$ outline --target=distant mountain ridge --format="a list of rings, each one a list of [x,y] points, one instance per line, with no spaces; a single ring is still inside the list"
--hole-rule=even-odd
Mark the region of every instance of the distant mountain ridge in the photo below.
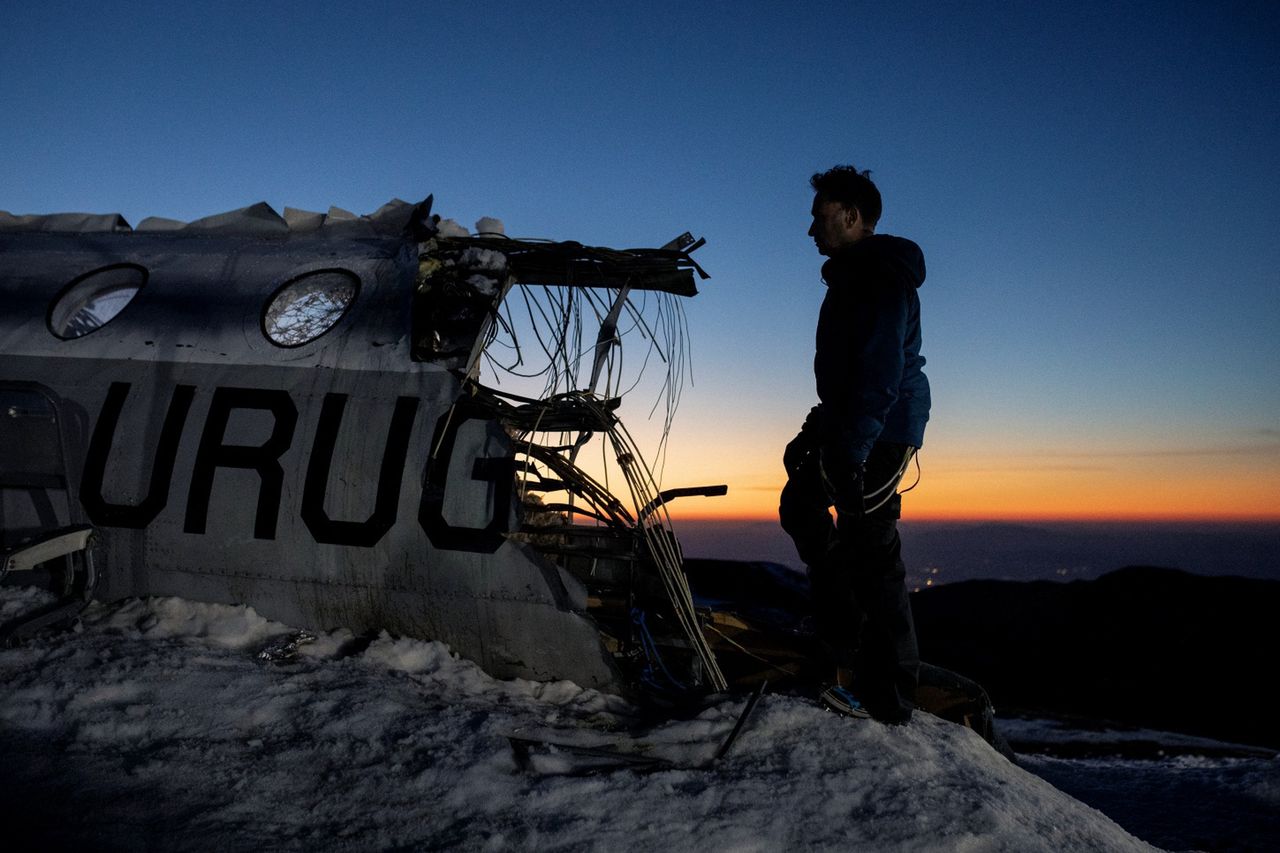
[[[1128,566],[1094,580],[1069,582],[972,580],[942,585],[913,594],[912,602],[923,659],[973,678],[986,688],[1000,715],[1021,711],[1084,716],[1280,749],[1280,731],[1269,689],[1277,658],[1276,620],[1280,613],[1280,581],[1235,577],[1210,577],[1154,566]]]
[[[910,589],[980,579],[1029,580],[1068,580],[1096,578],[1125,565],[1168,566],[1210,576],[1241,576],[1280,580],[1280,523],[1178,522],[960,522],[922,521],[907,517],[900,526]],[[774,521],[691,521],[679,520],[676,529],[686,556],[753,561],[766,560],[802,569],[791,541]]]

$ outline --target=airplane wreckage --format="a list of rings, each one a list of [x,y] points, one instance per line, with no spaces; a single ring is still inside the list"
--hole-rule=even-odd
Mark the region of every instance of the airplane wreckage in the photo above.
[[[497,677],[557,679],[635,696],[673,697],[814,681],[805,579],[767,564],[684,559],[666,505],[677,498],[723,494],[725,486],[661,489],[618,414],[633,379],[623,372],[622,337],[645,341],[639,365],[659,371],[669,419],[685,375],[683,300],[706,275],[690,255],[704,243],[685,234],[661,248],[619,250],[467,232],[431,213],[431,198],[416,206],[395,200],[373,214],[276,212],[264,204],[187,223],[148,218],[132,229],[119,215],[0,216],[0,555],[6,582],[49,585],[62,599],[1,628],[10,643],[76,616],[88,601],[162,595],[252,607],[268,618],[313,629],[381,630],[443,642]],[[990,707],[980,687],[952,673],[925,666],[920,706],[993,736]]]

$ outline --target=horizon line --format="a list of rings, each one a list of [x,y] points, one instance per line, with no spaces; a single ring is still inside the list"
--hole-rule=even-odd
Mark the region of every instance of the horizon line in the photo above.
[[[1136,523],[1155,524],[1174,524],[1179,523],[1212,524],[1280,525],[1280,515],[1242,515],[1236,516],[1214,515],[1207,516],[1191,515],[1162,515],[1020,516],[958,516],[929,514],[905,516],[900,522],[910,523],[917,522],[971,524],[1085,523],[1116,524]],[[726,523],[767,523],[778,524],[777,516],[753,515],[695,515],[687,516],[673,513],[671,519],[676,525],[695,522]]]

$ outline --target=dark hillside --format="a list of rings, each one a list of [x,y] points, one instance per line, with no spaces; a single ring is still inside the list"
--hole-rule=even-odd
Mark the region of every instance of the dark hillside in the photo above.
[[[1127,567],[1092,581],[1054,582],[970,581],[939,586],[912,595],[922,659],[972,677],[986,688],[1001,716],[1020,710],[1090,717],[1280,748],[1280,732],[1270,694],[1277,656],[1277,627],[1280,623],[1280,582],[1230,577],[1204,577],[1177,570],[1148,567]]]

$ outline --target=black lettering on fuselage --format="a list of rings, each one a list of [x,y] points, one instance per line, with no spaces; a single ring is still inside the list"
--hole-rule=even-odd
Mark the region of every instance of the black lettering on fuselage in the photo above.
[[[133,529],[142,529],[148,526],[167,504],[180,439],[196,390],[194,386],[178,385],[174,388],[153,458],[147,495],[134,506],[107,502],[103,495],[103,482],[108,460],[122,410],[131,387],[130,383],[112,382],[91,438],[87,453],[80,491],[80,500],[89,518],[95,525]]]
[[[364,522],[331,520],[324,508],[333,456],[348,395],[328,392],[324,399],[308,464],[300,515],[317,543],[372,547],[391,529],[396,519],[403,473],[411,434],[419,402],[418,398],[401,396],[397,399],[383,452],[373,513]]]
[[[296,405],[286,390],[221,387],[214,389],[190,476],[183,531],[190,534],[205,534],[217,468],[252,469],[260,478],[255,511],[254,538],[270,540],[276,537],[285,473],[280,460],[290,448],[299,418]],[[322,404],[301,497],[300,515],[316,543],[372,548],[391,530],[397,519],[405,462],[420,402],[417,397],[398,396],[391,417],[381,462],[373,510],[365,521],[333,520],[324,509],[336,446],[348,399],[347,394],[327,393]],[[91,522],[104,527],[144,529],[163,511],[169,499],[180,442],[197,390],[193,385],[175,385],[154,452],[147,494],[134,505],[110,503],[103,497],[103,483],[122,413],[132,385],[126,382],[113,382],[109,388],[87,449],[79,497]],[[510,455],[475,459],[470,473],[473,480],[493,483],[490,521],[483,527],[453,526],[444,516],[447,481],[459,427],[473,420],[491,421],[492,413],[463,400],[437,420],[431,446],[437,450],[423,473],[423,489],[417,518],[434,548],[491,554],[500,547],[509,531],[515,461]],[[240,409],[266,411],[272,416],[271,434],[258,446],[230,445],[223,443],[233,412]]]
[[[504,534],[510,531],[509,513],[515,473],[514,457],[477,458],[473,467],[472,478],[478,481],[490,481],[494,483],[491,521],[483,528],[454,527],[443,517],[447,476],[458,431],[463,424],[471,420],[492,420],[489,413],[459,401],[451,412],[446,412],[438,421],[432,443],[437,452],[428,462],[419,511],[419,521],[433,546],[441,549],[493,554],[505,540]]]
[[[192,472],[184,525],[184,532],[201,534],[205,532],[215,471],[220,467],[255,470],[261,479],[253,536],[258,539],[275,539],[284,475],[279,459],[290,447],[298,416],[296,408],[287,391],[243,388],[216,388],[212,399]],[[274,418],[271,436],[260,446],[227,445],[222,442],[232,411],[238,409],[264,410],[270,412]]]

